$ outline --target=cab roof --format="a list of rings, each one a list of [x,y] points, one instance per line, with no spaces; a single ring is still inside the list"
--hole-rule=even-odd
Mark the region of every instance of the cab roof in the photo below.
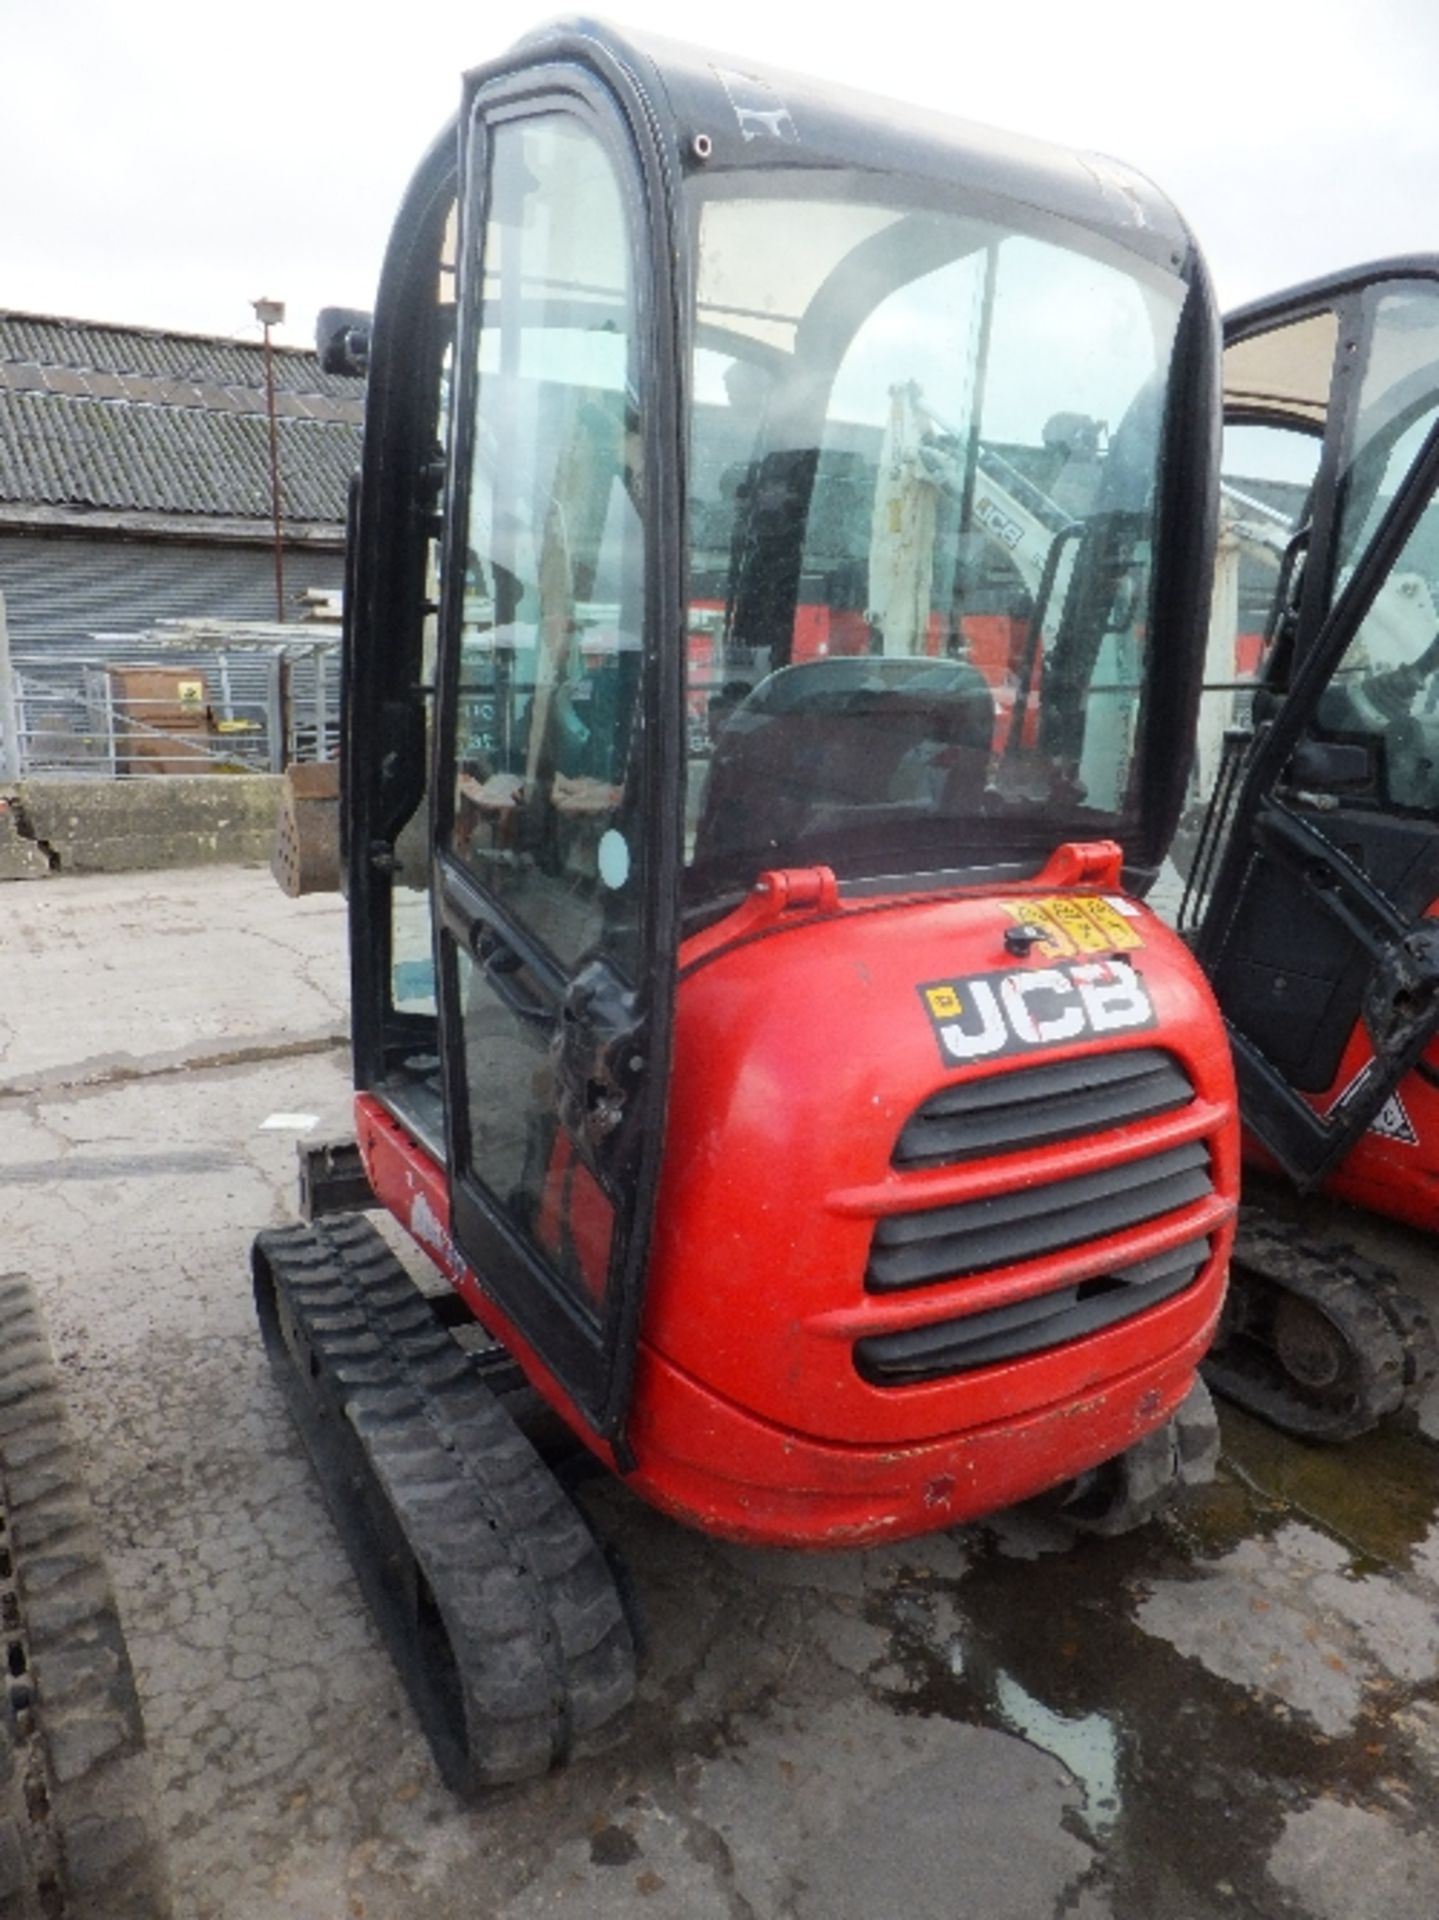
[[[1145,259],[1180,272],[1188,265],[1194,241],[1173,203],[1142,175],[1110,157],[1068,148],[655,36],[636,34],[587,17],[562,18],[523,37],[509,55],[468,75],[468,92],[499,75],[544,62],[576,64],[609,79],[618,71],[644,99],[660,140],[682,169],[721,173],[788,168],[865,171],[988,195],[1078,223]]]

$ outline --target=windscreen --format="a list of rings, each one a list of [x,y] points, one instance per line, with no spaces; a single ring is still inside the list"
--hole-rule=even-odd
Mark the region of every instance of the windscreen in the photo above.
[[[1183,285],[1080,230],[1038,215],[1032,228],[978,213],[888,198],[872,175],[787,173],[709,189],[698,204],[690,489],[687,848],[692,903],[746,886],[766,867],[829,864],[845,879],[1041,859],[1062,838],[1122,837],[1135,825],[1136,754],[1148,657],[1151,559],[1164,398]]]

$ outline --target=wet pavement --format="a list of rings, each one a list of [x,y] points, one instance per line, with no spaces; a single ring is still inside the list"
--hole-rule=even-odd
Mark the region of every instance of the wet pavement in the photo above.
[[[258,1349],[245,1270],[253,1231],[291,1215],[295,1140],[345,1129],[343,912],[332,899],[286,902],[262,873],[232,871],[41,882],[0,888],[0,1265],[28,1270],[41,1292],[87,1461],[147,1717],[181,1920],[536,1920],[549,1915],[666,1920],[1059,1920],[1396,1920],[1439,1911],[1439,1458],[1433,1396],[1420,1431],[1382,1433],[1334,1450],[1308,1449],[1228,1413],[1220,1481],[1142,1536],[1073,1546],[1030,1515],[867,1553],[821,1557],[744,1551],[701,1539],[596,1482],[589,1506],[631,1565],[649,1636],[640,1701],[623,1739],[562,1775],[461,1810],[444,1791],[364,1613]]]

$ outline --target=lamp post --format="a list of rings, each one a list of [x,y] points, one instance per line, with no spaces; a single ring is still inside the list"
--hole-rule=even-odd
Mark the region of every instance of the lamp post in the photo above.
[[[279,463],[271,332],[271,327],[285,322],[284,302],[262,297],[252,303],[255,314],[263,329],[265,380],[268,422],[269,465],[274,552],[276,615],[277,624],[285,621]]]

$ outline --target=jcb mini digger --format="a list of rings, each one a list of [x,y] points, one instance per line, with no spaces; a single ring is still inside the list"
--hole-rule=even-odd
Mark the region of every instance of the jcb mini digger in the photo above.
[[[253,1257],[260,1317],[278,1374],[448,1781],[464,1790],[545,1770],[623,1706],[633,1686],[634,1641],[609,1565],[556,1472],[534,1406],[643,1498],[694,1526],[746,1542],[846,1547],[943,1528],[1047,1491],[1102,1529],[1133,1522],[1211,1458],[1215,1431],[1195,1369],[1218,1319],[1236,1201],[1238,1138],[1224,1031],[1199,968],[1136,898],[1158,868],[1181,805],[1202,661],[1217,434],[1217,324],[1201,258],[1170,204],[1119,166],[579,24],[551,28],[467,79],[460,116],[423,163],[396,222],[374,314],[364,464],[353,504],[347,581],[342,829],[351,929],[358,1156],[310,1165],[310,1226],[261,1233]],[[337,1206],[384,1206],[451,1283],[444,1308],[414,1285],[372,1225]]]
[[[1224,365],[1226,509],[1211,677],[1223,681],[1248,651],[1258,671],[1225,742],[1181,918],[1214,985],[1234,1042],[1249,1165],[1225,1323],[1208,1367],[1213,1384],[1274,1423],[1310,1439],[1347,1439],[1421,1399],[1439,1367],[1433,1308],[1351,1242],[1378,1239],[1366,1215],[1395,1223],[1378,1250],[1408,1278],[1433,1267],[1439,1212],[1439,617],[1439,259],[1411,256],[1335,274],[1239,310],[1226,321]]]

